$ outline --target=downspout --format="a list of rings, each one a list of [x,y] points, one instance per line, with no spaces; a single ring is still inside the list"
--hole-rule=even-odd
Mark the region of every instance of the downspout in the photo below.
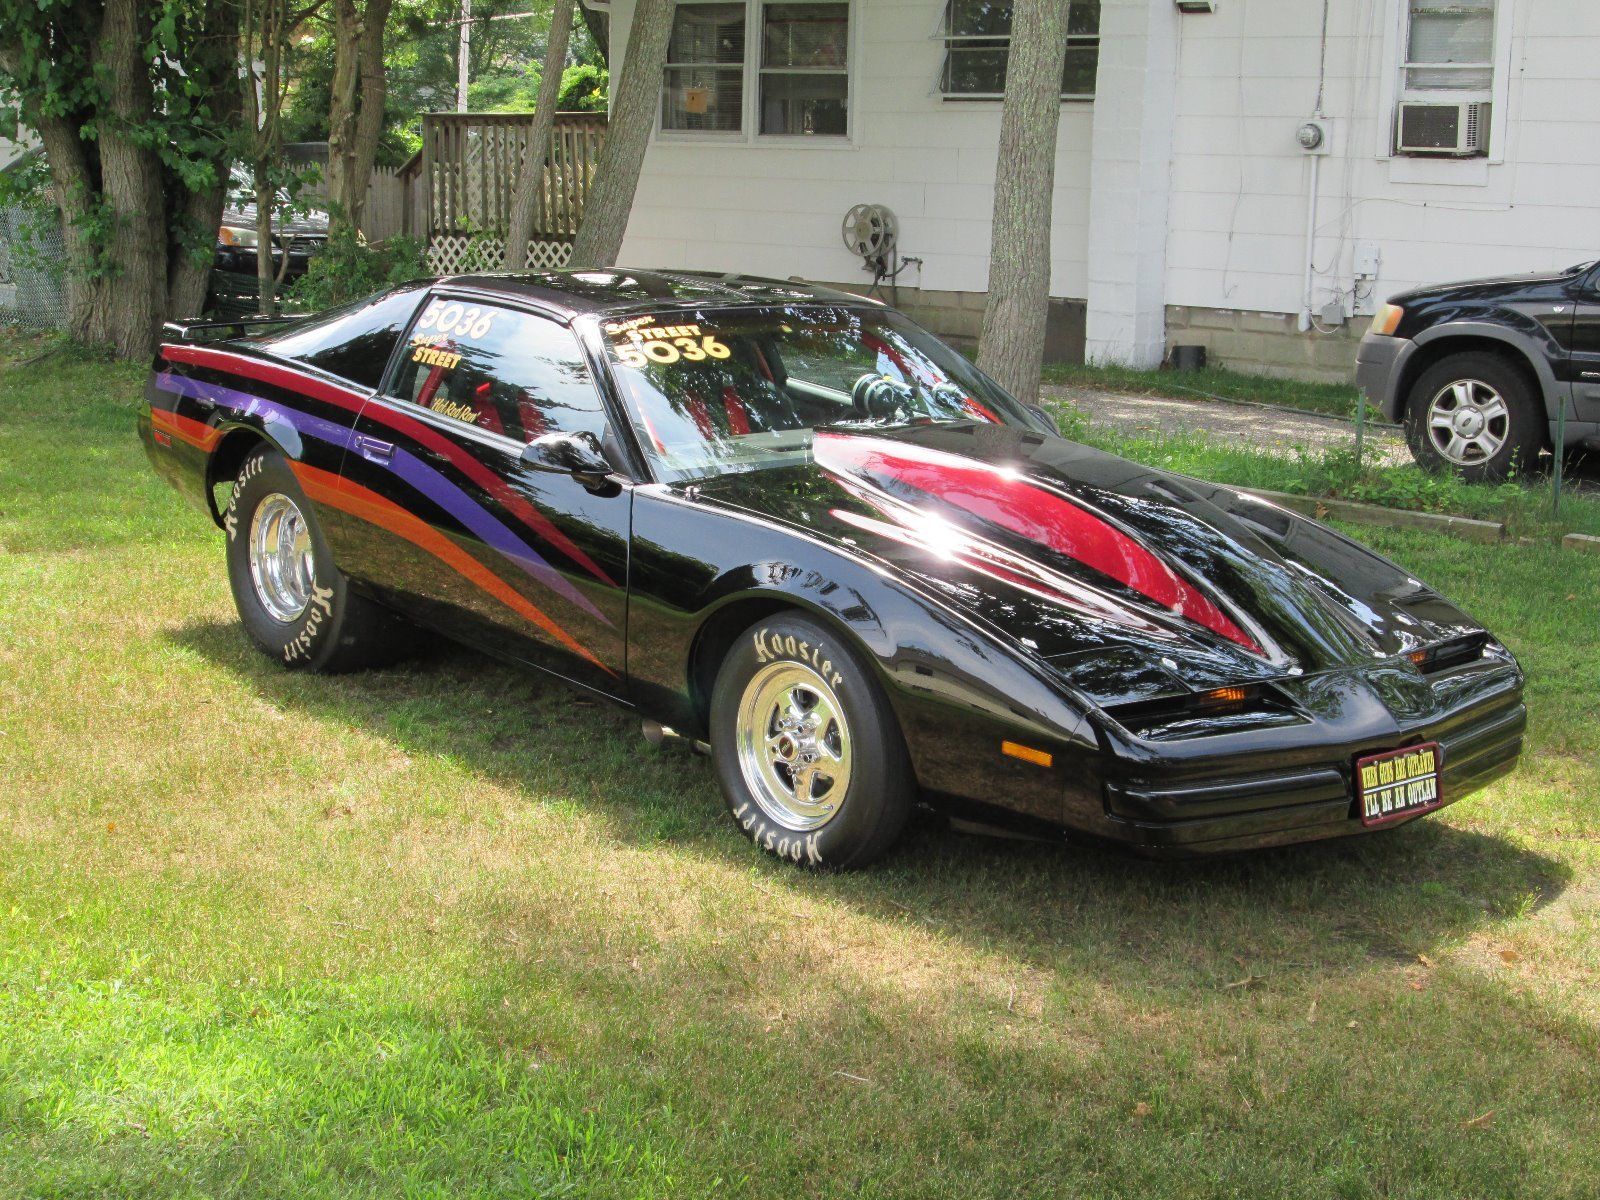
[[[1311,154],[1310,159],[1311,169],[1309,193],[1307,207],[1302,303],[1298,324],[1301,333],[1309,331],[1313,324],[1315,243],[1319,205],[1321,155]]]
[[[1320,193],[1320,166],[1322,154],[1312,152],[1311,157],[1311,171],[1307,210],[1302,303],[1298,326],[1300,332],[1305,333],[1312,329],[1315,323],[1314,310],[1315,244]],[[1319,57],[1319,72],[1318,87],[1313,116],[1319,121],[1325,120],[1324,110],[1327,76],[1327,61],[1331,0],[1323,0]]]

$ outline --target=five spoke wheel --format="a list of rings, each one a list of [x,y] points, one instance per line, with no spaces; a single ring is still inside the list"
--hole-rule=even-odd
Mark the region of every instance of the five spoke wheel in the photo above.
[[[1448,384],[1433,397],[1428,408],[1428,434],[1437,453],[1455,466],[1468,467],[1486,463],[1495,458],[1505,445],[1510,432],[1511,415],[1505,400],[1495,388],[1478,379],[1461,379]]]
[[[851,732],[840,701],[824,677],[800,662],[781,661],[768,664],[753,676],[744,689],[738,712],[737,744],[740,769],[755,801],[770,820],[795,833],[814,831],[833,819],[848,790],[852,766]]]
[[[281,493],[274,493],[262,499],[253,516],[249,534],[248,557],[251,578],[258,600],[272,618],[286,624],[296,621],[305,610],[311,595],[314,577],[314,557],[309,525],[294,500]]]

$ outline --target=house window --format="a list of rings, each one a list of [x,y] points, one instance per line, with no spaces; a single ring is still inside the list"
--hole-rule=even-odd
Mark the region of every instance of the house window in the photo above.
[[[664,77],[661,124],[664,130],[735,133],[743,129],[744,85],[746,48],[746,3],[680,3],[676,9]]]
[[[850,0],[742,0],[738,1],[678,0],[663,81],[661,129],[670,133],[747,134],[747,120],[761,136],[842,138],[848,135]],[[746,118],[747,95],[755,98]]]
[[[848,131],[848,54],[849,4],[834,1],[815,3],[765,3],[762,7],[762,53],[760,69],[760,133],[770,135],[844,137]]]
[[[1494,46],[1495,0],[1409,0],[1404,82],[1407,93],[1451,92],[1463,99],[1489,99],[1494,85]]]
[[[1012,3],[999,0],[947,0],[945,19],[946,56],[941,86],[945,97],[965,99],[998,99],[1004,96],[1012,22]],[[1099,45],[1100,0],[1070,0],[1062,92],[1063,100],[1092,100],[1095,91]]]

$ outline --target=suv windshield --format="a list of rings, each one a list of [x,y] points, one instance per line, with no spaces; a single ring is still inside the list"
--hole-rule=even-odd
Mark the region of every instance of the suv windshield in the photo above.
[[[959,354],[893,311],[807,304],[781,307],[684,310],[602,320],[599,331],[630,418],[659,479],[671,481],[792,464],[809,458],[813,432],[822,427],[877,428],[922,424],[983,421],[1038,429],[1039,423]]]

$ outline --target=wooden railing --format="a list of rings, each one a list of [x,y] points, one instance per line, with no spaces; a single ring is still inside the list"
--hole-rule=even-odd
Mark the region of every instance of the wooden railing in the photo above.
[[[435,113],[423,115],[423,148],[400,172],[406,187],[404,222],[406,232],[429,241],[437,237],[479,234],[503,235],[507,227],[513,192],[527,150],[532,114]],[[606,138],[607,119],[604,113],[560,113],[556,118],[535,216],[535,235],[548,240],[570,240],[577,230]]]

